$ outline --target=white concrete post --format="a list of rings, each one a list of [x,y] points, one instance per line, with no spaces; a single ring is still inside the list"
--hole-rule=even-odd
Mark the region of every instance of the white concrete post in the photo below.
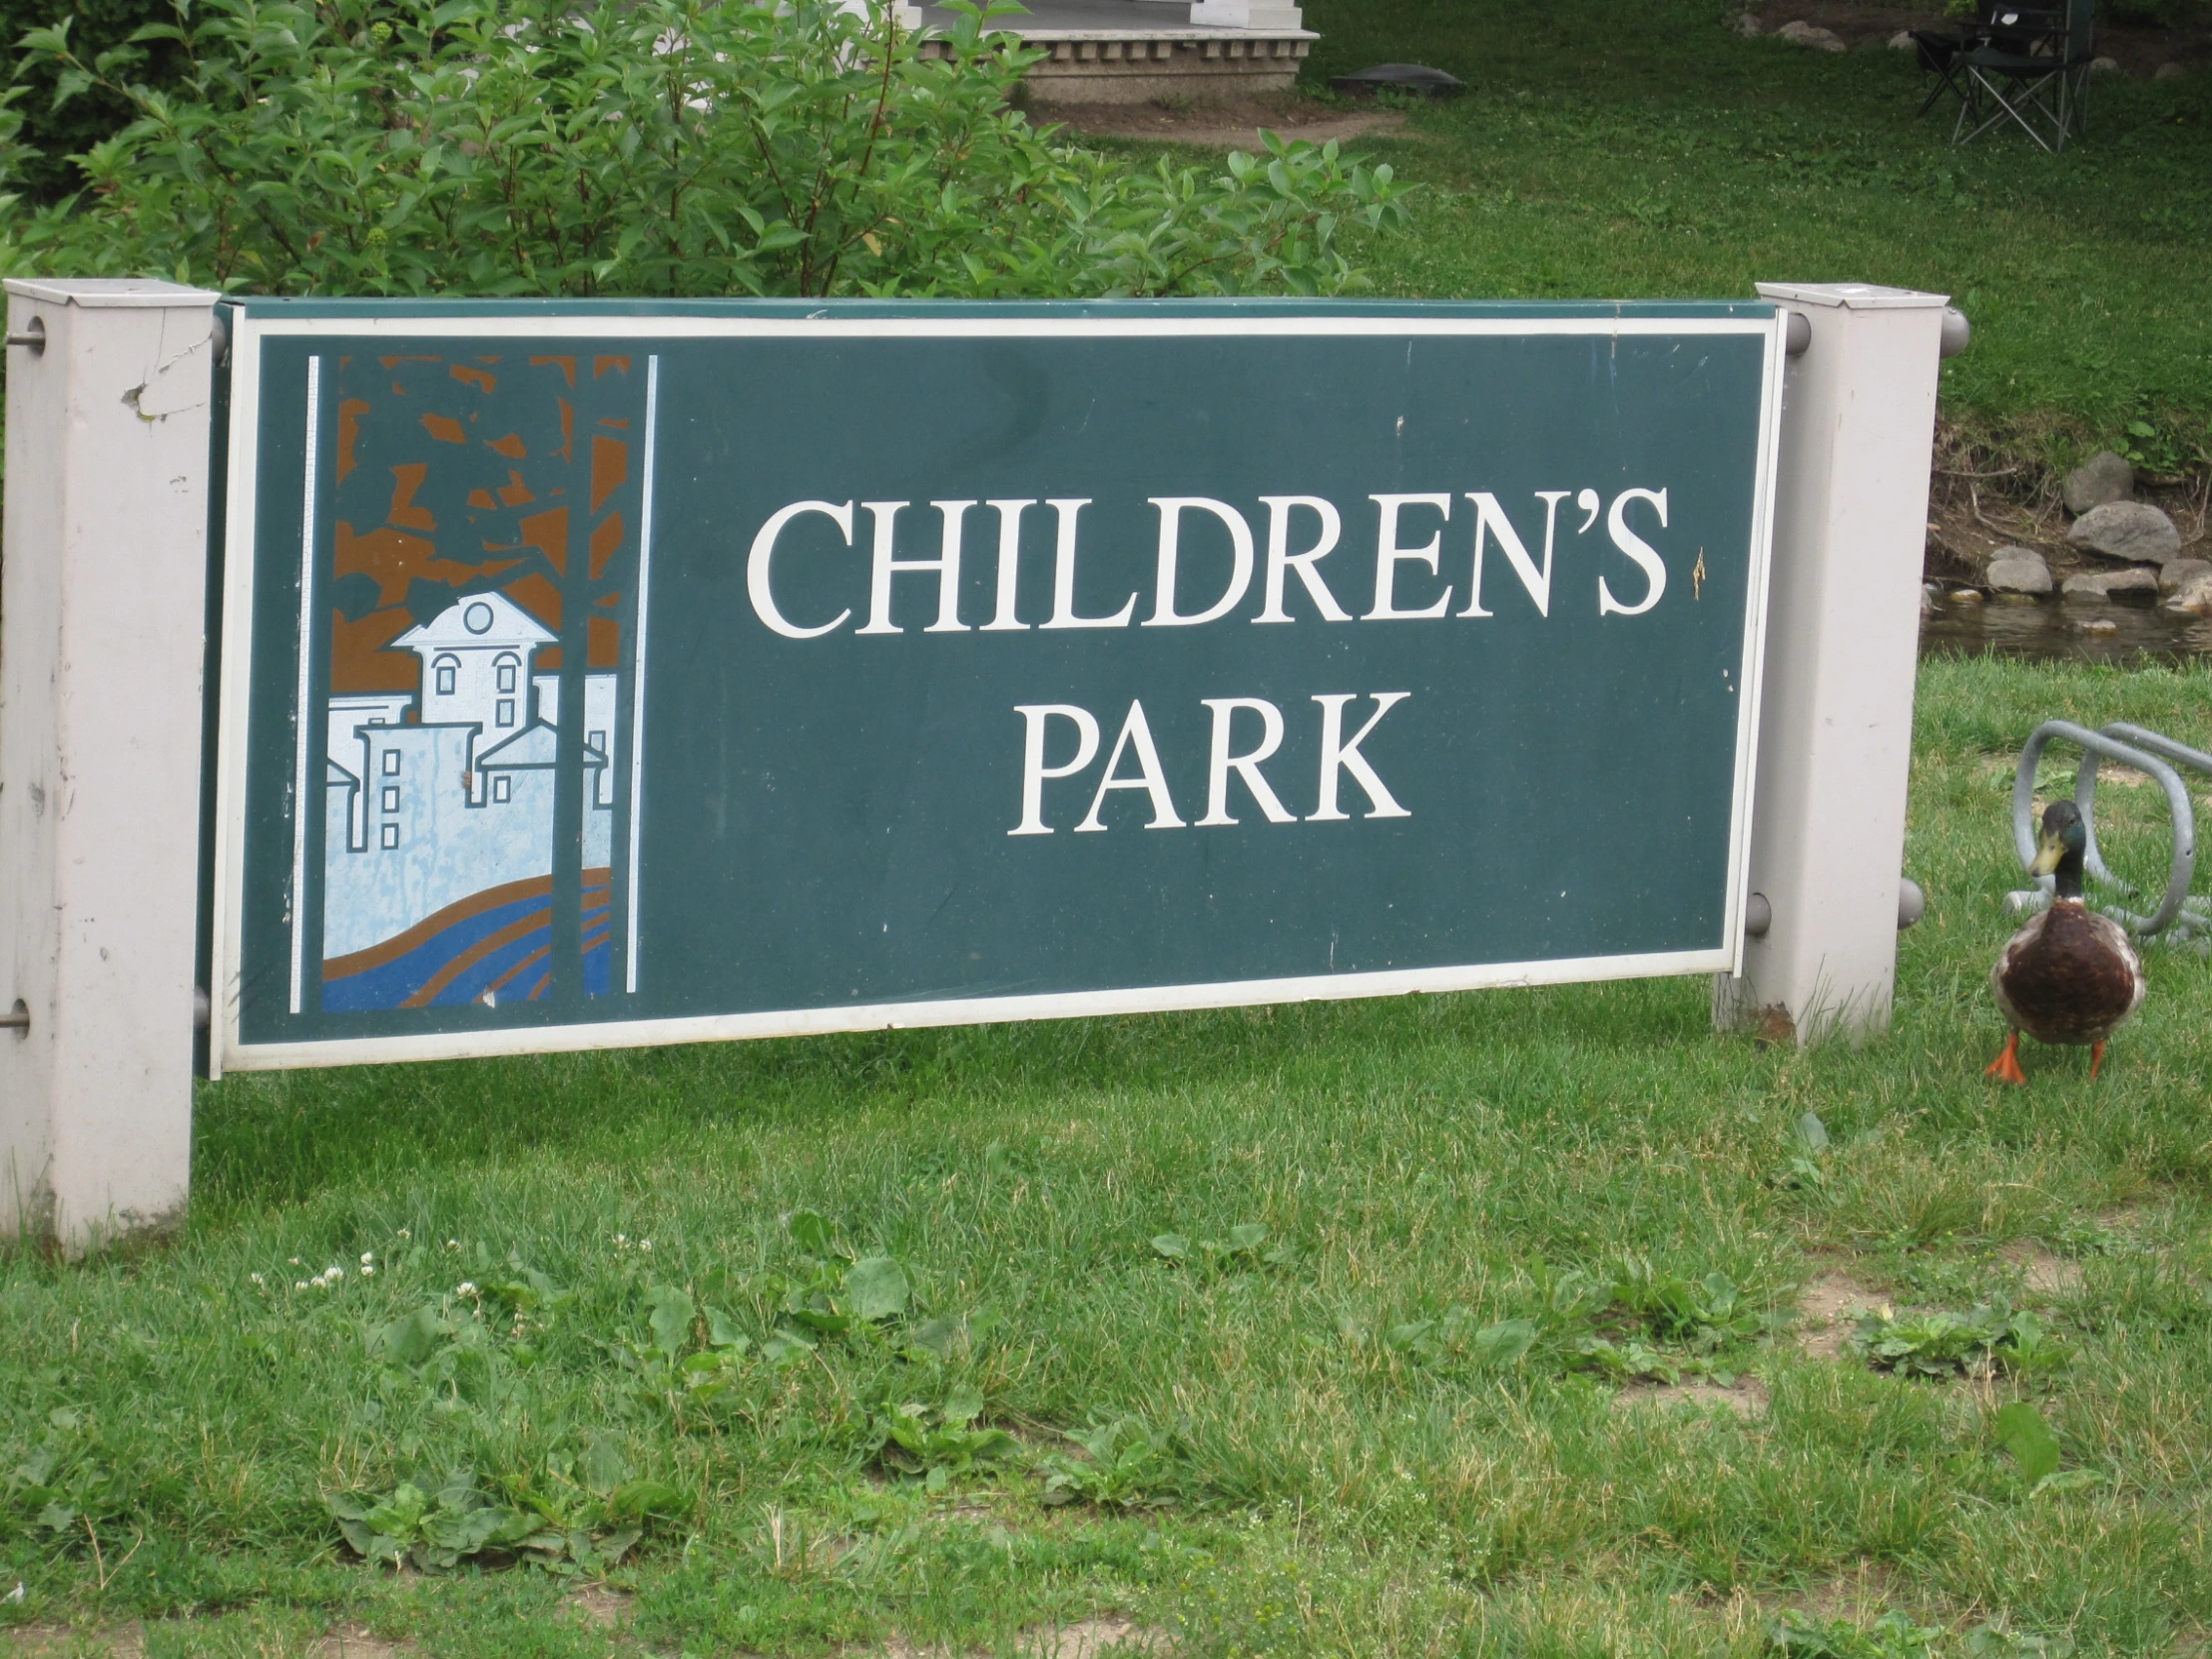
[[[1761,284],[1758,291],[1807,318],[1810,342],[1787,366],[1749,881],[1770,918],[1762,936],[1747,937],[1743,976],[1715,981],[1715,1021],[1728,1027],[1788,1019],[1801,1043],[1838,1031],[1857,1037],[1887,1026],[1893,999],[1931,455],[1946,297],[1869,284]]]
[[[174,1219],[187,1199],[191,1127],[213,304],[218,295],[163,281],[8,279],[5,519],[0,529],[0,1016],[22,1016],[0,1032],[0,1237],[30,1235],[80,1250],[106,1236]]]

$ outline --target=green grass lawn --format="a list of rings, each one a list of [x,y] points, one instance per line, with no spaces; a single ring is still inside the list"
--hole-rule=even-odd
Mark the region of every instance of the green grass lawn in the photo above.
[[[1730,31],[1720,0],[1308,0],[1307,23],[1322,32],[1305,83],[1379,61],[1415,60],[1454,72],[1470,84],[1462,100],[1416,109],[1407,141],[1365,139],[1356,144],[1425,186],[1414,234],[1375,248],[1370,262],[1383,292],[1408,295],[1537,297],[1743,295],[1755,280],[1871,280],[1949,292],[1971,317],[1973,345],[1944,368],[1944,412],[1973,429],[2066,459],[2082,444],[2116,440],[2167,470],[2212,462],[2212,69],[2180,81],[2095,79],[2089,140],[2051,158],[2012,131],[1954,150],[1948,117],[1915,120],[1921,80],[1912,57],[1879,49],[1836,56]],[[1770,26],[1793,15],[1786,5],[1767,5]],[[2132,419],[2154,428],[2150,439],[2125,431]]]
[[[1760,1654],[1793,1612],[1806,1655],[2197,1653],[2212,1622],[2212,1124],[2205,1031],[2212,972],[2197,956],[2154,954],[2152,1000],[2093,1087],[2081,1053],[2030,1050],[2024,1091],[1981,1080],[2002,1035],[1983,980],[2007,923],[2006,754],[2040,717],[2128,718],[2202,739],[2212,724],[2212,674],[1939,662],[1924,668],[1909,867],[1930,890],[1929,919],[1903,938],[1898,1023],[1883,1041],[1797,1053],[1709,1033],[1704,984],[1681,981],[228,1080],[200,1099],[192,1221],[179,1240],[70,1267],[19,1254],[0,1261],[0,1593],[21,1652],[93,1652],[139,1625],[149,1654],[299,1655],[348,1626],[435,1655],[1039,1653],[1055,1620],[1185,1654]],[[1994,1309],[1979,1343],[1909,1328],[1943,1378],[1883,1374],[1800,1315],[1806,1285],[1917,1314]],[[2163,868],[2155,791],[2106,790],[2106,841],[2120,867]],[[333,1497],[364,1544],[446,1549],[455,1571],[369,1566],[340,1535]],[[477,1541],[534,1513],[536,1565]],[[1989,1376],[1944,1366],[1995,1347]]]

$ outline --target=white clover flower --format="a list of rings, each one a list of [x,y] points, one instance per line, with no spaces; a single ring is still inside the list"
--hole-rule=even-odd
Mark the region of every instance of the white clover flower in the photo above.
[[[309,1288],[309,1282],[302,1280],[300,1281],[295,1281],[294,1286],[295,1291],[303,1291]]]
[[[456,1251],[460,1249],[459,1241],[455,1239],[448,1239],[445,1243],[445,1248],[451,1251]]]
[[[255,1272],[250,1274],[250,1281],[259,1287],[265,1283],[263,1274]]]
[[[369,1266],[374,1262],[373,1253],[364,1251],[361,1255],[359,1259],[361,1266],[365,1268]]]
[[[368,1278],[373,1277],[375,1270],[372,1266],[368,1266],[364,1265],[359,1271],[362,1278]]]
[[[300,1258],[296,1257],[292,1257],[288,1259],[288,1264],[297,1267],[303,1265]]]
[[[649,1240],[645,1240],[640,1242],[638,1247],[641,1252],[647,1253],[651,1253],[653,1249],[653,1243]]]
[[[455,1295],[473,1298],[478,1294],[477,1288],[472,1282],[463,1281],[456,1288]]]
[[[333,1264],[324,1270],[324,1277],[333,1282],[340,1280],[344,1277],[344,1269],[340,1266]]]
[[[397,1230],[397,1237],[402,1240],[411,1240],[411,1231],[403,1227]]]

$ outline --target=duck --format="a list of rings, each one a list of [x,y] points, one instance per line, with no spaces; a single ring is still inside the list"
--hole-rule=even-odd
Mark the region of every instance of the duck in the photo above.
[[[2091,1047],[2090,1079],[2096,1079],[2111,1034],[2137,1013],[2148,990],[2139,958],[2122,927],[2109,918],[2090,911],[2081,897],[2088,829],[2072,800],[2058,800],[2045,809],[2032,874],[2054,876],[2053,902],[2010,937],[1993,966],[1989,983],[2010,1028],[2006,1046],[1984,1075],[2017,1085],[2027,1082],[2017,1055],[2022,1030],[2045,1044]]]

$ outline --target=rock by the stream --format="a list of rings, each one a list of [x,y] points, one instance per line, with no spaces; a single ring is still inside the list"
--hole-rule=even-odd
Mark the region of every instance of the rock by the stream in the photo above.
[[[2063,597],[2070,600],[2099,600],[2109,598],[2116,594],[2136,592],[2155,594],[2158,588],[2158,571],[2151,567],[2136,567],[2114,572],[2084,573],[2066,578],[2062,590]]]
[[[1738,33],[1746,37],[1756,36],[1762,33],[1763,26],[1758,16],[1747,10],[1738,19],[1736,26]]]
[[[1827,52],[1843,53],[1848,50],[1845,42],[1831,30],[1800,21],[1783,24],[1776,32],[1778,37],[1796,44]]]
[[[1918,44],[1910,30],[1900,30],[1889,38],[1887,45],[1892,51],[1909,52],[1916,51]]]
[[[2106,56],[2093,59],[2089,67],[2091,73],[2121,73],[2122,67],[2116,59]]]
[[[2152,78],[2161,81],[2182,79],[2189,73],[2184,65],[2174,62],[2169,62],[2159,66]]]
[[[2015,546],[1997,548],[1984,570],[1984,581],[1993,592],[2000,594],[2042,595],[2052,592],[2053,580],[2045,559],[2033,550]]]
[[[2194,579],[2165,601],[2167,610],[2201,616],[2212,616],[2212,572]]]
[[[2160,591],[2171,594],[2182,591],[2201,580],[2212,580],[2212,562],[2199,559],[2174,559],[2161,569],[2159,579]]]
[[[2125,458],[2107,449],[2094,455],[2089,460],[2066,474],[2062,484],[2062,498],[2067,512],[2077,516],[2105,503],[2126,499],[2132,495],[2135,481],[2134,468]]]
[[[2131,501],[2109,501],[2084,512],[2067,531],[2067,540],[2073,546],[2118,560],[2166,563],[2178,556],[2182,544],[2177,529],[2166,513],[2152,505]]]

